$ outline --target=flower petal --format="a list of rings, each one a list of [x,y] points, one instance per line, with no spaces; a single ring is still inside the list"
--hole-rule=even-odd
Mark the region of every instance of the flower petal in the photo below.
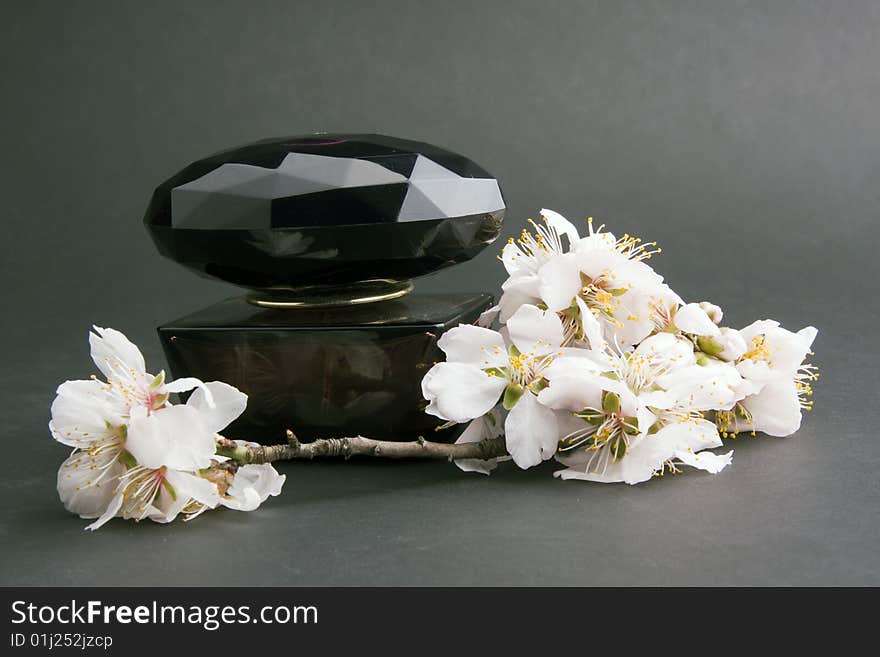
[[[557,349],[564,340],[562,323],[558,316],[555,312],[541,310],[535,306],[527,304],[520,307],[507,323],[510,339],[520,352],[525,354],[542,355]]]
[[[95,456],[80,451],[76,451],[62,463],[57,476],[57,488],[61,501],[67,510],[78,515],[82,518],[98,518],[105,512],[114,496],[119,477],[126,469],[117,459],[118,453],[106,453]]]
[[[697,411],[714,410],[728,410],[741,396],[740,392],[743,382],[738,370],[730,364],[718,362],[704,366],[692,365],[677,369],[657,379],[657,383],[661,386],[674,398],[679,401],[679,406],[684,409]]]
[[[125,423],[124,416],[128,409],[121,403],[119,398],[109,393],[107,384],[94,380],[80,380],[78,381],[67,381],[58,387],[56,397],[51,406],[51,421],[49,427],[54,439],[63,444],[86,449],[97,442],[111,438],[117,427]]]
[[[538,401],[549,408],[556,410],[567,410],[573,412],[578,412],[588,408],[600,409],[603,389],[592,376],[583,375],[567,376],[554,376],[550,381],[550,385],[539,393]]]
[[[711,336],[718,335],[720,331],[718,327],[712,320],[704,309],[697,303],[689,303],[679,308],[673,317],[673,322],[678,329],[686,333],[699,336]]]
[[[622,459],[614,460],[608,447],[595,451],[580,451],[573,455],[557,456],[557,461],[567,465],[567,469],[554,472],[554,476],[566,480],[579,480],[603,483],[618,483],[623,482],[634,484],[649,480],[655,471],[651,464],[656,460],[647,448],[640,447],[642,441],[631,441],[627,454]]]
[[[549,209],[543,209],[539,212],[547,225],[560,236],[565,235],[568,239],[570,248],[578,242],[580,237],[578,232],[574,225],[557,212]]]
[[[174,469],[192,471],[208,466],[215,451],[214,432],[205,424],[199,411],[189,405],[177,405],[168,407],[148,415],[141,413],[133,414],[127,433],[126,447],[139,464],[148,468],[157,469],[163,466]]]
[[[161,487],[159,495],[153,503],[153,507],[147,517],[156,522],[163,523],[168,523],[174,520],[192,500],[209,508],[216,508],[221,501],[217,485],[208,480],[190,473],[169,469],[165,475],[165,479],[173,492],[173,496],[167,487]]]
[[[282,475],[269,463],[262,464],[250,464],[239,467],[234,475],[232,484],[220,502],[222,506],[241,511],[251,511],[259,507],[268,497],[279,495],[287,475]]]
[[[500,414],[496,409],[487,414],[470,422],[465,430],[456,441],[456,444],[472,443],[499,436],[502,432]],[[488,459],[489,460],[475,459],[458,459],[453,462],[464,472],[475,472],[488,475],[497,467],[498,458]]]
[[[538,270],[539,283],[539,296],[551,311],[557,312],[568,308],[581,289],[581,281],[577,258],[574,254],[564,254],[553,258],[547,262]]]
[[[422,390],[424,398],[430,402],[425,412],[443,419],[459,423],[467,422],[488,412],[495,406],[507,384],[507,380],[501,377],[488,375],[475,366],[464,363],[452,362],[442,362],[433,366],[422,380]]]
[[[751,425],[744,425],[738,422],[738,429],[741,425],[746,430],[751,429],[764,432],[771,436],[784,437],[795,433],[800,427],[802,417],[800,404],[794,380],[780,378],[771,381],[765,385],[759,393],[746,398],[741,403],[752,415],[753,421]]]
[[[191,407],[198,411],[208,431],[216,433],[222,430],[243,413],[246,407],[248,397],[236,388],[223,382],[214,381],[203,384],[195,390],[188,400],[186,405]]]
[[[493,330],[468,324],[462,324],[445,332],[438,341],[438,347],[446,354],[448,362],[453,362],[469,364],[481,369],[504,366],[507,362],[507,347],[501,334]]]
[[[139,385],[145,384],[146,372],[144,357],[138,348],[122,333],[112,328],[104,328],[93,326],[93,333],[88,334],[92,359],[100,371],[108,378],[135,379]]]
[[[508,415],[505,424],[506,446],[513,460],[519,467],[524,469],[537,465],[553,456],[556,452],[559,436],[555,412],[541,404],[534,395],[527,392],[519,400]]]
[[[606,343],[602,326],[583,300],[577,296],[576,301],[579,311],[582,331],[592,350],[600,350],[604,348]]]
[[[118,514],[121,508],[123,500],[123,492],[121,487],[117,487],[107,506],[97,520],[86,527],[85,530],[95,531],[101,527]]]
[[[480,313],[475,325],[485,328],[490,328],[498,316],[501,307],[497,304]]]

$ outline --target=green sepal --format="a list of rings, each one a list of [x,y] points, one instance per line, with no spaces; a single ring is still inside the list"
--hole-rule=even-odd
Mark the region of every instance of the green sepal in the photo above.
[[[138,464],[135,458],[131,453],[126,450],[122,450],[119,455],[120,461],[128,468],[132,468],[138,465]]]
[[[627,449],[627,445],[626,441],[623,436],[618,436],[617,440],[611,446],[613,458],[616,461],[621,459],[625,456]]]
[[[525,392],[525,388],[519,384],[509,384],[505,389],[502,403],[505,410],[511,410],[519,400]]]
[[[532,392],[536,394],[549,387],[549,383],[546,379],[542,377],[533,382],[529,384],[528,389]]]
[[[600,411],[588,408],[574,414],[574,416],[578,417],[584,420],[589,424],[594,425],[601,425],[605,418],[605,415]]]
[[[617,413],[620,409],[620,396],[613,392],[606,391],[603,396],[602,402],[603,410],[608,414]]]
[[[711,359],[704,353],[700,352],[696,352],[696,361],[698,365],[702,366],[706,366],[711,363]]]
[[[167,480],[163,480],[162,485],[166,490],[174,501],[178,498],[176,492],[174,488]]]
[[[717,357],[723,352],[723,346],[717,342],[710,336],[698,336],[696,340],[698,346],[701,351],[710,356]]]
[[[637,435],[639,432],[639,425],[637,417],[628,416],[623,418],[623,428],[625,432],[631,435]]]
[[[151,390],[155,390],[162,386],[165,382],[165,372],[163,369],[158,375],[157,374],[151,383],[150,382],[149,389]]]
[[[157,410],[163,407],[170,397],[169,393],[163,393],[153,398],[152,405],[152,410]]]

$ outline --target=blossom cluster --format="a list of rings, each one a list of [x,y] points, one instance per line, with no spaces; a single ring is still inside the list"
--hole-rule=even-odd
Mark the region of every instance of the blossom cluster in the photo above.
[[[508,275],[499,304],[482,316],[477,325],[462,325],[445,333],[438,342],[447,359],[432,366],[422,381],[428,412],[450,424],[469,423],[458,442],[472,442],[503,434],[510,457],[521,468],[529,468],[553,457],[566,467],[554,473],[561,478],[636,484],[689,465],[715,474],[731,462],[732,453],[709,452],[738,432],[763,432],[773,436],[787,436],[800,428],[802,412],[811,408],[812,383],[818,376],[816,368],[804,363],[817,332],[812,326],[793,333],[771,320],[759,320],[739,330],[722,325],[723,310],[710,302],[687,303],[646,263],[661,249],[627,234],[619,238],[588,221],[588,234],[581,236],[575,226],[556,212],[542,209],[542,220],[504,247],[501,258]],[[463,470],[490,473],[497,461],[468,460],[456,462]],[[490,329],[497,317],[501,329]]]
[[[89,380],[67,381],[59,386],[51,411],[50,433],[55,440],[74,449],[58,470],[57,489],[66,508],[81,517],[95,520],[86,528],[96,530],[114,517],[167,523],[182,514],[188,519],[220,506],[246,511],[255,509],[270,496],[278,495],[285,480],[270,464],[249,464],[240,466],[215,453],[217,433],[240,415],[246,407],[247,396],[232,386],[219,382],[203,382],[192,377],[166,382],[164,371],[155,376],[147,373],[143,355],[121,332],[97,327],[89,336],[92,358],[105,380],[94,376]],[[171,404],[170,394],[193,391],[185,404]]]

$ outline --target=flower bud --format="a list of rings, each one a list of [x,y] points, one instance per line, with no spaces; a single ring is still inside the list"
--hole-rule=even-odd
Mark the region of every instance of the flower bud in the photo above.
[[[702,308],[702,304],[690,303],[678,308],[673,318],[673,322],[676,328],[684,333],[697,336],[716,336],[718,333],[718,328],[706,311]]]
[[[707,301],[705,301],[698,304],[701,309],[705,312],[716,325],[720,324],[723,317],[723,313],[720,307]]]
[[[697,344],[700,350],[705,354],[728,362],[738,360],[745,352],[747,347],[745,341],[737,330],[724,327],[720,329],[719,334],[714,336],[701,336],[697,338]]]

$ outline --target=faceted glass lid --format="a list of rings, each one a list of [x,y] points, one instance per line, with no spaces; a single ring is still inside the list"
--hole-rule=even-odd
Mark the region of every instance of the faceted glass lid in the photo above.
[[[406,281],[470,259],[498,237],[506,207],[497,181],[482,168],[464,156],[428,144],[378,135],[337,135],[323,134],[267,140],[228,150],[190,164],[155,190],[144,221],[160,253],[201,275],[216,278],[251,289],[297,297],[315,286],[387,285],[396,290],[407,288]]]
[[[501,212],[505,206],[497,181],[475,163],[460,155],[427,144],[378,135],[336,135],[324,134],[268,140],[223,152],[190,165],[157,189],[146,218],[148,224],[207,230],[293,228],[424,221]]]

